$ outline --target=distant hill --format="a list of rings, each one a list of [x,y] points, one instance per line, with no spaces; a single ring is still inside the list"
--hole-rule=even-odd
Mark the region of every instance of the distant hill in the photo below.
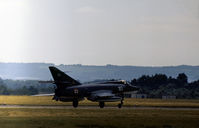
[[[104,79],[117,79],[132,80],[133,78],[137,78],[143,75],[165,74],[168,76],[171,76],[175,78],[180,73],[184,73],[188,76],[188,80],[191,81],[198,80],[199,78],[199,66],[191,66],[185,65],[177,66],[155,67],[130,66],[121,66],[111,65],[101,66],[97,66],[79,65],[81,64],[73,65],[55,65],[51,63],[0,63],[0,76],[2,79],[33,80],[47,80],[52,79],[51,75],[48,69],[49,66],[55,66],[60,69],[64,71],[69,75],[73,77],[81,82],[85,82],[90,81]]]

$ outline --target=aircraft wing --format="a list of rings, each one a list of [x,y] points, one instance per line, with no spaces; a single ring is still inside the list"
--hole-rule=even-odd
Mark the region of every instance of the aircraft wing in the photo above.
[[[31,95],[34,96],[54,96],[55,94],[56,93],[51,93],[49,94],[41,94]]]
[[[107,90],[101,90],[93,92],[92,93],[91,95],[97,97],[95,96],[100,97],[109,97],[116,96],[111,92],[113,91]]]
[[[90,97],[87,98],[92,101],[98,101],[96,102],[102,101],[106,102],[117,101],[121,100],[121,97],[120,96],[116,96],[116,95],[111,92],[113,91],[107,90],[97,90],[99,91],[95,91],[91,93]]]

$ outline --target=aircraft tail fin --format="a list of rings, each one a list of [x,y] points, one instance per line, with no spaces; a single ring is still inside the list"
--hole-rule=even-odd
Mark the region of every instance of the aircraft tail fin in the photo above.
[[[52,66],[50,66],[49,69],[51,73],[54,80],[54,82],[57,86],[62,85],[71,86],[76,85],[80,85],[81,83],[75,80],[63,72],[57,68]]]

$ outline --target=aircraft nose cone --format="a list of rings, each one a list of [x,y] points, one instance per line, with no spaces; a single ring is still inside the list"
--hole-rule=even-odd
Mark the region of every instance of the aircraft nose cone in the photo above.
[[[125,91],[129,92],[132,91],[139,91],[137,90],[141,89],[136,86],[130,85],[132,84],[127,84],[125,87]]]

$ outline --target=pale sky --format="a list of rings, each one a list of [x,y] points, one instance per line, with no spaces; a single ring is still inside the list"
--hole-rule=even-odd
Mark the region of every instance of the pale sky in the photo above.
[[[184,64],[191,65],[199,65],[199,0],[0,0],[0,62],[42,62],[60,64],[73,64],[96,65],[104,65],[108,64],[121,65],[152,66],[161,66],[180,65]]]

